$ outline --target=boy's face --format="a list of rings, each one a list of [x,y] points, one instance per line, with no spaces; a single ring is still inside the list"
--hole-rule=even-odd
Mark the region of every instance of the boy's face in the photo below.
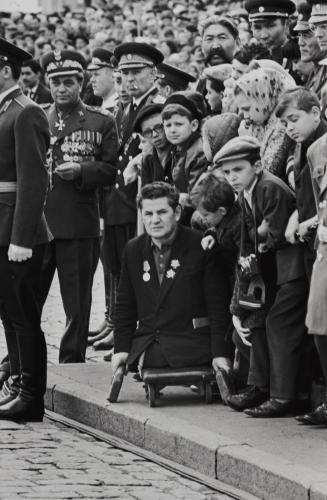
[[[286,35],[286,30],[284,22],[279,18],[268,19],[255,21],[251,25],[254,38],[263,44],[266,48],[271,49],[275,48],[282,44],[285,39]]]
[[[198,208],[198,210],[204,222],[210,227],[215,227],[219,225],[223,218],[226,214],[226,210],[224,207],[220,207],[214,212],[210,212],[204,208],[200,205]]]
[[[176,113],[172,115],[169,119],[164,120],[164,128],[166,136],[168,141],[174,145],[178,145],[183,143],[187,141],[193,132],[195,132],[198,128],[198,120],[194,120],[190,121],[186,116],[182,116]]]
[[[257,173],[259,169],[255,166],[251,165],[249,161],[245,159],[233,159],[223,162],[221,169],[224,173],[225,177],[229,183],[236,192],[239,192],[245,189],[249,189],[254,181],[256,177]]]
[[[153,146],[158,149],[163,149],[167,144],[167,142],[163,127],[161,115],[162,114],[158,113],[153,115],[146,118],[141,124],[141,133],[144,138]]]
[[[318,106],[314,106],[310,112],[300,110],[293,105],[286,109],[284,113],[281,118],[281,121],[285,127],[287,135],[293,140],[298,143],[304,142],[316,129],[319,124],[320,120],[320,110]]]

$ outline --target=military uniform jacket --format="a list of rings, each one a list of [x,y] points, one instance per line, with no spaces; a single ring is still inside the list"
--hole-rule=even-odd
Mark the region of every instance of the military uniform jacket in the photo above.
[[[325,51],[318,61],[314,61],[315,65],[312,71],[309,75],[307,80],[304,86],[316,93],[319,99],[321,98],[321,91],[323,87],[327,80],[327,67],[324,65],[319,65],[319,61],[326,58],[327,56]]]
[[[146,233],[128,242],[125,249],[116,307],[114,341],[115,352],[129,352],[128,362],[132,364],[145,349],[155,340],[159,342],[166,358],[173,368],[210,363],[213,357],[227,355],[228,349],[225,338],[230,322],[228,293],[228,282],[216,251],[205,252],[201,246],[202,233],[180,226],[172,246],[170,259],[161,286],[158,279],[151,244],[151,239]],[[200,326],[196,319],[209,317],[210,326]]]
[[[136,203],[137,189],[137,181],[125,186],[124,181],[123,173],[130,160],[140,153],[139,144],[140,143],[138,135],[133,132],[135,119],[140,109],[144,106],[153,102],[153,100],[158,92],[156,88],[147,93],[135,108],[131,105],[129,112],[128,122],[125,126],[121,126],[123,109],[119,107],[116,117],[117,126],[120,139],[120,144],[118,156],[117,173],[117,177],[114,185],[110,189],[106,189],[104,195],[104,220],[106,225],[120,225],[130,223],[136,223],[137,217]]]
[[[44,206],[48,183],[48,175],[46,167],[46,156],[50,141],[50,137],[48,121],[44,112],[39,106],[25,96],[20,89],[16,89],[6,96],[0,104],[0,182],[17,182],[17,192],[7,193],[0,193],[0,246],[8,246],[10,243],[28,248],[33,248],[35,244],[48,242],[51,238],[43,213]]]
[[[54,237],[63,239],[86,238],[99,237],[99,216],[98,187],[109,185],[115,181],[118,142],[116,126],[113,116],[105,111],[88,107],[80,101],[66,120],[64,127],[60,127],[55,105],[51,105],[46,109],[50,124],[51,135],[51,145],[48,156],[48,162],[51,180],[46,206],[46,217]],[[65,181],[53,172],[56,167],[68,161],[73,161],[81,164],[81,177],[73,181]]]

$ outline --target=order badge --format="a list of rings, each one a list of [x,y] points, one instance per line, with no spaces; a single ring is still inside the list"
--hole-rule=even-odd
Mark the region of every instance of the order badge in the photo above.
[[[150,274],[147,272],[146,271],[143,275],[143,279],[146,283],[147,282],[150,280]]]

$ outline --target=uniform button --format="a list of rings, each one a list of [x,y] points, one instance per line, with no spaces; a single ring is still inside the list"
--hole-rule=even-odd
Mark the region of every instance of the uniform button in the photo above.
[[[119,189],[119,183],[116,183],[115,186],[116,189]]]
[[[119,175],[121,174],[121,170],[119,168],[117,171],[118,176]]]
[[[118,161],[122,161],[123,157],[120,155],[118,159],[120,160]]]

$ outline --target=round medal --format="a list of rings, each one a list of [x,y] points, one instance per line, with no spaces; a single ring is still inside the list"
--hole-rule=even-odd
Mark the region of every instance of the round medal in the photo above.
[[[146,283],[147,282],[150,280],[150,274],[147,272],[146,271],[143,275],[143,279]]]

